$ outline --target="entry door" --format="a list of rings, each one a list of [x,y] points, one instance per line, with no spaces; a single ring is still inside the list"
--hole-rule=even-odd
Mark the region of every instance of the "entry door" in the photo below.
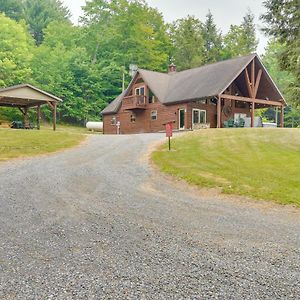
[[[185,109],[179,109],[179,129],[181,130],[185,129]]]

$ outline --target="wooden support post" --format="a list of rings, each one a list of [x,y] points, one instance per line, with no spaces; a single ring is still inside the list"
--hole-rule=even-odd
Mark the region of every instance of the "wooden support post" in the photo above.
[[[255,103],[253,100],[252,104],[251,113],[251,127],[253,128],[255,124],[254,125],[255,110]]]
[[[40,105],[38,105],[36,109],[37,116],[35,117],[37,117],[36,122],[37,120],[37,129],[40,130],[40,122],[41,114]]]
[[[24,109],[24,115],[23,113],[24,117],[24,129],[28,129],[30,128],[29,119],[28,113],[28,109],[26,106]]]
[[[278,108],[276,105],[275,110],[275,121],[277,128],[278,126]]]
[[[256,98],[257,96],[257,94],[258,90],[262,75],[262,71],[261,68],[258,72],[258,76],[257,77],[254,88],[253,97]]]
[[[222,123],[221,110],[221,101],[222,101],[220,96],[218,97],[217,108],[217,128],[221,128],[222,126],[221,121]]]
[[[52,106],[53,104],[53,111],[52,109],[53,113],[53,129],[55,132],[56,128],[56,106],[57,106],[55,102],[53,102]]]
[[[23,115],[24,117],[25,112],[24,111],[21,107],[18,107],[18,108]]]
[[[251,87],[251,84],[248,71],[246,66],[245,72],[245,76],[247,91],[248,89],[249,98],[253,98],[253,91]]]
[[[253,98],[255,98],[254,93],[253,95],[255,84],[255,59],[253,59],[251,66],[251,82],[252,94]]]
[[[281,106],[280,119],[281,119],[280,122],[280,127],[283,128],[284,128],[284,106]]]

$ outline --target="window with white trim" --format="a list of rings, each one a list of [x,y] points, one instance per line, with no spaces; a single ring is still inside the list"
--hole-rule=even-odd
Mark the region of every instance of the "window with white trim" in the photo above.
[[[193,108],[193,112],[192,116],[193,120],[193,124],[205,124],[207,123],[206,116],[206,110],[194,109]]]
[[[116,116],[112,117],[111,121],[111,125],[116,125],[116,117],[114,117]]]
[[[140,87],[135,89],[135,95],[145,95],[145,87],[143,86]]]
[[[151,120],[157,120],[157,110],[153,110],[152,112],[151,110]]]

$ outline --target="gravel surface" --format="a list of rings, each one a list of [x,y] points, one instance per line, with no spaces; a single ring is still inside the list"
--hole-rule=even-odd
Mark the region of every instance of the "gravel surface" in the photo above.
[[[91,136],[83,146],[53,155],[4,163],[0,167],[0,299],[300,299],[300,212],[296,209],[271,205],[260,205],[250,202],[219,199],[212,196],[202,196],[184,190],[151,170],[144,155],[150,143],[164,137],[158,134],[123,136]]]

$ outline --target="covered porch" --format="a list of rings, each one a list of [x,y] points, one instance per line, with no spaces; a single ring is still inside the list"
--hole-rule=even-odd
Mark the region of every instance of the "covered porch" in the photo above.
[[[224,121],[227,121],[231,117],[232,111],[237,111],[240,109],[241,112],[246,111],[250,114],[251,127],[255,127],[255,110],[264,108],[273,107],[280,111],[280,127],[284,127],[284,107],[286,106],[286,102],[269,75],[267,71],[256,56],[251,63],[239,74],[237,74],[237,78],[224,90],[217,96],[217,128],[223,127]]]
[[[28,84],[24,84],[20,85],[12,86],[11,87],[0,89],[0,107],[7,107],[16,108],[20,110],[23,116],[24,126],[25,130],[30,128],[29,115],[29,110],[33,108],[36,112],[36,117],[37,129],[40,129],[41,110],[41,106],[46,105],[49,107],[52,113],[52,122],[53,130],[56,131],[56,116],[57,104],[63,100],[38,88]]]

